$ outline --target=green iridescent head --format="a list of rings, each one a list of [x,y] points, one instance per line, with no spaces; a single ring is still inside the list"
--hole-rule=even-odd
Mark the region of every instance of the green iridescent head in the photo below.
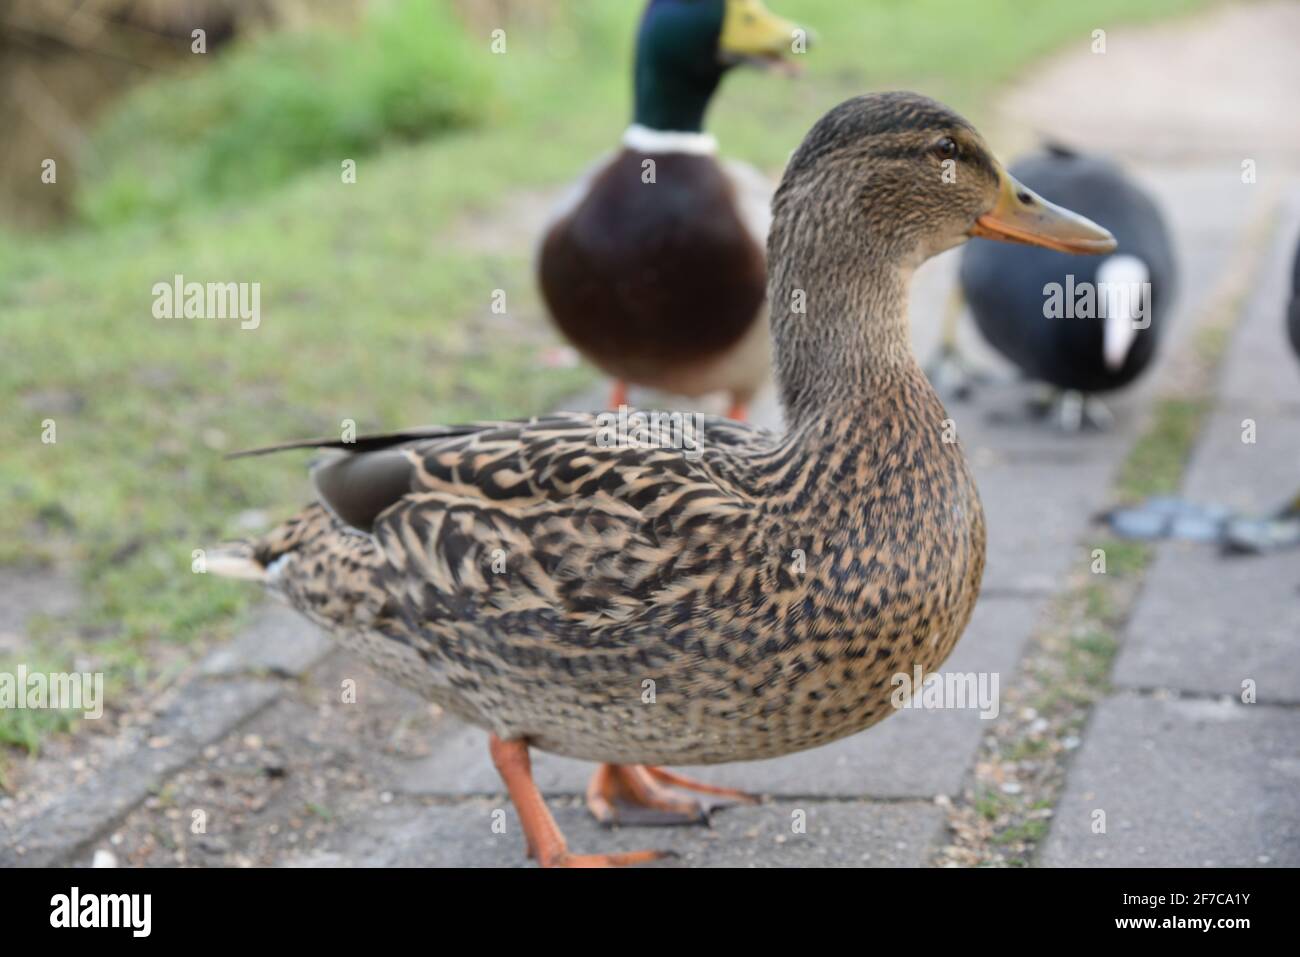
[[[653,129],[692,132],[701,130],[707,106],[725,72],[733,66],[747,64],[774,67],[790,64],[791,58],[805,51],[809,32],[769,12],[759,0],[651,0],[642,18],[636,41],[635,94],[635,122]]]

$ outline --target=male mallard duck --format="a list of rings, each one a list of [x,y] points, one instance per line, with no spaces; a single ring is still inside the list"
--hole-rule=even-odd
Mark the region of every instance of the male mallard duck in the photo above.
[[[1114,234],[1119,244],[1115,254],[1100,258],[1071,256],[1055,251],[974,242],[961,253],[960,289],[984,338],[1029,377],[1063,391],[1054,408],[1060,426],[1072,431],[1086,424],[1103,427],[1111,416],[1093,394],[1124,388],[1144,372],[1156,355],[1175,285],[1175,264],[1168,230],[1155,201],[1115,164],[1103,158],[1078,154],[1062,146],[1052,145],[1010,167],[1013,175],[1036,191],[1102,224]]]
[[[1086,253],[1114,248],[1109,232],[1030,193],[1001,169],[974,128],[950,109],[914,93],[881,93],[849,99],[820,119],[794,154],[774,200],[769,284],[777,379],[788,425],[781,435],[718,417],[705,417],[701,454],[686,454],[656,441],[615,442],[606,416],[571,414],[286,446],[340,449],[311,472],[320,501],[262,539],[212,557],[209,571],[259,579],[390,676],[491,734],[491,754],[520,816],[529,850],[543,866],[628,864],[654,859],[658,852],[572,856],[530,775],[529,747],[603,764],[589,789],[590,807],[604,822],[617,818],[620,801],[691,814],[709,788],[656,767],[767,758],[827,743],[865,728],[891,714],[892,675],[935,668],[946,659],[973,612],[984,565],[985,532],[979,496],[960,448],[944,437],[946,412],[911,354],[906,308],[909,279],[920,262],[974,234]],[[955,183],[940,176],[945,158],[958,164]]]
[[[610,403],[615,408],[627,402],[626,382],[694,397],[725,390],[732,398],[732,416],[739,418],[770,369],[770,335],[763,306],[765,290],[764,252],[771,187],[759,171],[739,163],[719,163],[715,138],[702,131],[704,113],[725,72],[738,62],[779,63],[795,44],[796,26],[769,13],[758,0],[651,0],[641,22],[636,47],[634,119],[617,154],[586,176],[560,205],[541,242],[536,268],[545,303],[558,328],[589,360],[617,380]]]

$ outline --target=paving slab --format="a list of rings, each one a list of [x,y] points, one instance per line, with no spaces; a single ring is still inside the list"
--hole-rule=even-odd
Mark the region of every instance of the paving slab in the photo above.
[[[1081,561],[1077,543],[1096,515],[1109,500],[1111,480],[1119,459],[1101,460],[1073,466],[1026,464],[1006,464],[985,468],[976,465],[975,474],[986,515],[988,539],[984,588],[991,594],[1006,592],[1054,593],[1062,587],[1074,561]]]
[[[1295,813],[1295,795],[1300,792],[1300,710],[1202,699],[1157,699],[1124,694],[1098,704],[1067,782],[1039,862],[1051,866],[1159,866],[1163,867],[1300,866],[1300,816]],[[1105,834],[1093,833],[1094,811],[1105,811]]]
[[[730,808],[715,813],[710,827],[603,828],[576,802],[552,802],[552,810],[573,852],[598,853],[654,848],[676,852],[677,856],[652,865],[667,867],[876,867],[921,866],[927,861],[946,825],[942,808],[922,802],[826,803],[807,801]],[[505,867],[535,866],[525,858],[522,835],[513,806],[504,797],[472,799],[452,805],[390,804],[355,822],[345,833],[333,835],[320,849],[285,862],[288,867]],[[805,822],[805,834],[793,832],[797,815]],[[504,833],[493,833],[494,821],[504,821]]]
[[[1300,243],[1300,190],[1293,190],[1283,200],[1273,244],[1253,302],[1251,317],[1235,336],[1229,350],[1220,391],[1225,400],[1246,414],[1282,407],[1294,411],[1300,408],[1300,366],[1286,344],[1285,319],[1289,291],[1290,269]]]
[[[18,824],[12,834],[0,835],[0,867],[58,865],[72,857],[163,784],[174,773],[194,760],[206,745],[221,738],[271,702],[279,692],[279,684],[270,681],[248,680],[220,682],[195,681],[183,687],[135,746],[85,782],[69,789],[31,818]]]
[[[1227,354],[1220,390],[1223,403],[1240,416],[1265,417],[1269,415],[1300,414],[1300,365],[1288,347],[1285,327],[1286,305],[1290,298],[1291,269],[1300,241],[1300,189],[1292,187],[1282,198],[1270,246],[1265,252],[1249,303],[1246,320],[1234,335]]]
[[[1112,678],[1116,685],[1129,688],[1174,689],[1239,697],[1247,680],[1254,681],[1261,703],[1300,703],[1300,552],[1227,558],[1207,546],[1178,543],[1163,546],[1144,584],[1142,599],[1130,623]]]
[[[1246,410],[1239,406],[1228,410],[1220,409],[1208,417],[1183,486],[1183,495],[1192,501],[1225,505],[1238,512],[1259,515],[1268,514],[1292,499],[1300,488],[1300,405],[1293,410]],[[1253,425],[1254,442],[1243,441],[1243,435],[1247,435],[1246,418]]]
[[[255,673],[297,678],[332,651],[333,644],[322,630],[288,607],[277,602],[271,602],[258,609],[249,625],[229,643],[213,651],[202,663],[200,670],[203,675],[211,677]]]
[[[1300,551],[1228,558],[1209,546],[1166,542],[1159,547],[1114,670],[1115,683],[1131,688],[1168,688],[1240,696],[1244,679],[1256,681],[1261,702],[1300,702]],[[1279,396],[1267,391],[1297,367],[1282,338],[1280,307],[1289,278],[1289,248],[1295,221],[1300,223],[1300,202],[1292,202],[1279,221],[1254,284],[1242,325],[1235,332],[1225,360],[1224,385],[1243,389],[1253,376],[1258,387],[1249,403],[1240,391],[1229,409],[1219,409],[1209,416],[1195,449],[1184,484],[1184,495],[1193,501],[1217,503],[1247,514],[1267,514],[1300,491],[1300,414],[1276,403]],[[1254,425],[1254,442],[1243,442],[1243,421],[1248,414]]]
[[[1117,685],[1139,688],[1175,688],[1214,694],[1240,695],[1244,679],[1256,681],[1261,702],[1300,702],[1300,552],[1294,550],[1263,555],[1225,556],[1211,546],[1170,542],[1159,546],[1113,673]],[[1238,414],[1219,412],[1210,417],[1184,491],[1190,500],[1219,503],[1248,514],[1265,514],[1300,490],[1300,416],[1271,416],[1258,419],[1258,442],[1243,445]]]
[[[745,762],[692,769],[700,779],[765,795],[893,799],[957,794],[969,761],[987,725],[976,710],[903,710],[864,732],[826,746],[765,761]],[[394,765],[392,790],[405,794],[455,796],[495,793],[501,782],[488,757],[485,734],[479,729],[449,719],[428,757]],[[968,630],[942,671],[997,673],[1000,689],[1013,681],[1013,672],[1043,605],[1041,601],[1003,597],[980,602]],[[534,777],[545,794],[581,794],[594,767],[589,763],[537,752],[533,760]]]

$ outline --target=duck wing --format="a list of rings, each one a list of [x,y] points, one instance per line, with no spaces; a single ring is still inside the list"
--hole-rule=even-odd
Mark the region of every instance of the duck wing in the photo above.
[[[367,534],[383,559],[376,581],[409,619],[509,624],[511,628],[573,634],[671,607],[677,598],[697,587],[710,568],[726,558],[752,519],[749,454],[772,448],[773,435],[717,417],[704,417],[699,455],[676,448],[651,448],[612,444],[599,431],[611,421],[596,414],[560,414],[547,417],[362,437],[346,451],[333,439],[322,446],[337,451],[314,466],[311,475],[321,502],[336,519],[330,533],[310,539],[310,560],[279,563],[276,576],[286,593],[305,596],[317,590],[301,576],[331,577],[334,557],[353,559],[359,531]],[[285,555],[272,548],[253,546],[268,567]]]

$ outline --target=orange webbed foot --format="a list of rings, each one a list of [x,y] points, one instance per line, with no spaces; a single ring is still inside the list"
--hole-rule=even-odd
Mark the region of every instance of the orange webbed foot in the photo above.
[[[587,788],[586,799],[589,810],[602,824],[611,825],[616,823],[658,825],[707,823],[710,813],[716,808],[737,803],[753,803],[758,799],[742,791],[710,785],[661,768],[643,765],[603,764],[597,769]],[[700,795],[710,796],[718,800],[703,800]]]
[[[748,408],[747,403],[737,400],[732,403],[727,413],[727,417],[740,422],[748,422]]]
[[[503,740],[492,734],[490,738],[490,752],[494,763],[506,786],[520,819],[525,838],[527,855],[536,859],[541,867],[618,867],[639,865],[675,856],[672,852],[652,850],[586,855],[573,854],[568,851],[567,844],[533,779],[527,742],[521,739]]]

